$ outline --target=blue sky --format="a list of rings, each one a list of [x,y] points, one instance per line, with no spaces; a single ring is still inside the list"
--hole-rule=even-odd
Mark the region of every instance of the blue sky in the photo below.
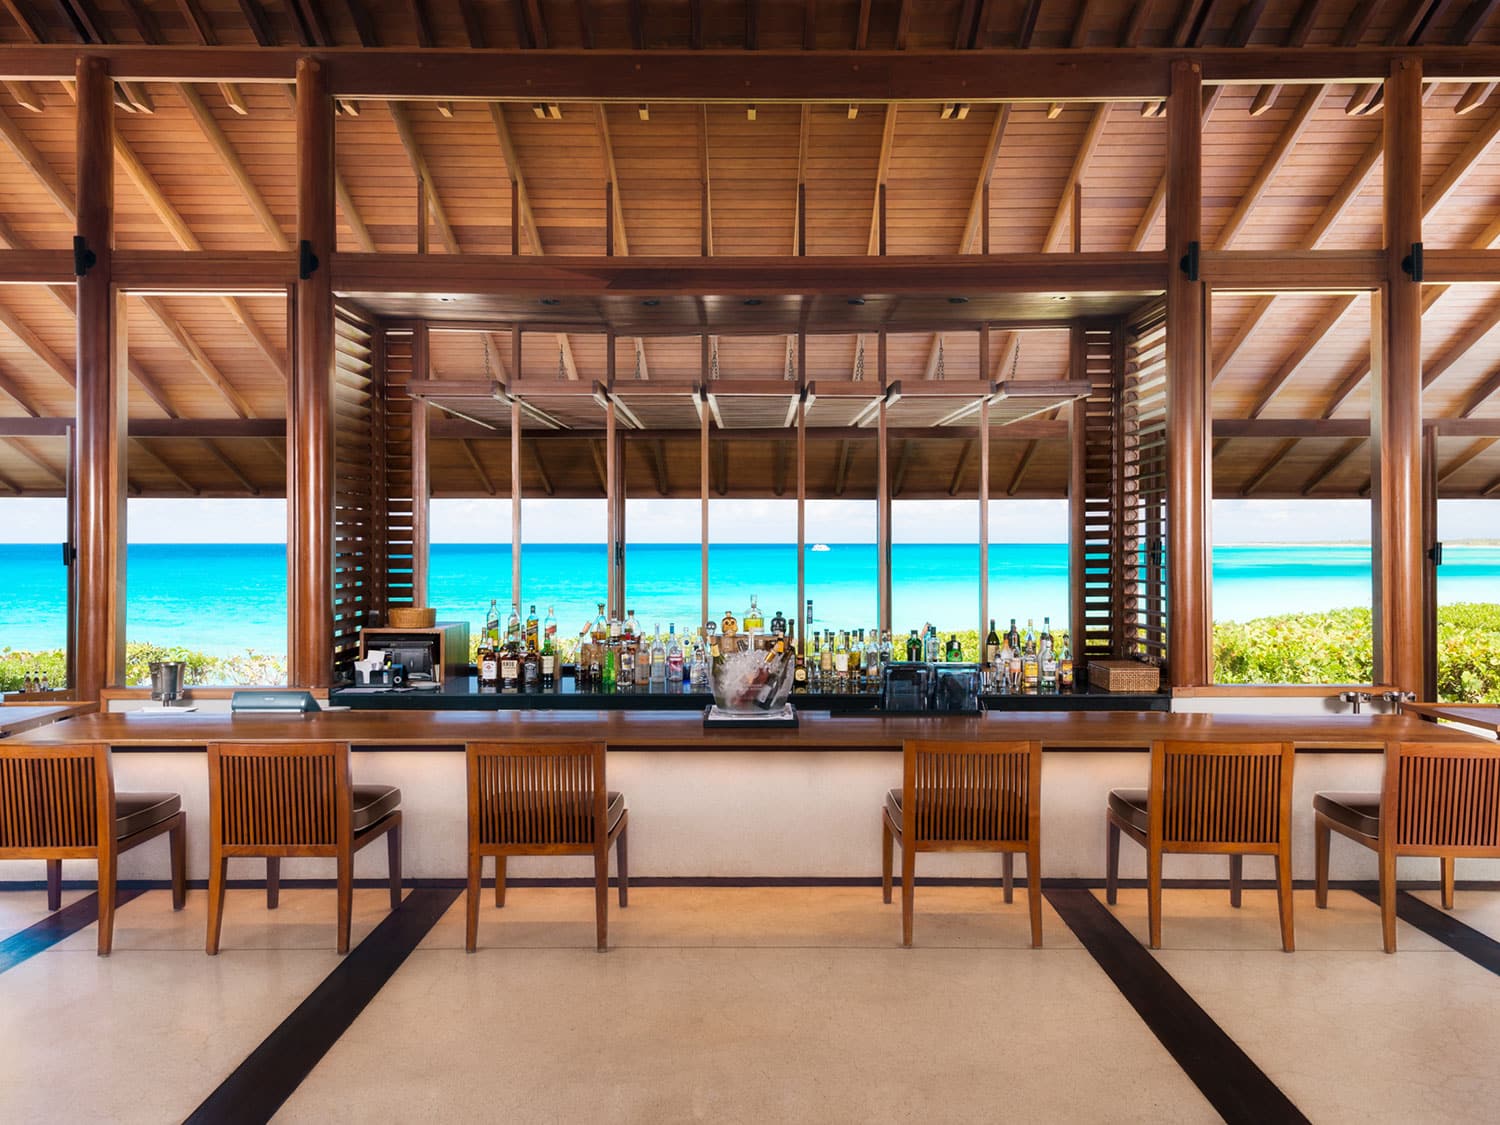
[[[285,504],[278,500],[129,500],[131,542],[283,542],[286,529]],[[1368,541],[1368,501],[1290,501],[1216,500],[1214,542]],[[795,540],[794,500],[725,500],[711,501],[712,537],[723,542],[754,538]],[[976,535],[978,508],[973,500],[897,502],[893,516],[897,541],[970,541]],[[509,502],[494,500],[439,500],[432,504],[433,542],[505,542],[510,536]],[[603,500],[537,500],[525,501],[526,536],[541,541],[603,541],[604,509]],[[992,542],[1053,542],[1066,539],[1066,506],[1064,501],[992,500],[991,537]],[[697,541],[699,501],[644,499],[631,502],[627,514],[628,535],[636,541]],[[64,507],[60,499],[0,498],[0,542],[54,542],[63,538]],[[808,515],[808,540],[838,542],[874,541],[874,506],[872,501],[810,501]],[[1500,500],[1444,501],[1440,510],[1443,537],[1500,539]]]

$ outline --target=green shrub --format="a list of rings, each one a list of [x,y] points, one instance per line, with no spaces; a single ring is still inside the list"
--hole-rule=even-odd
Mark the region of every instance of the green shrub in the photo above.
[[[215,656],[194,651],[182,646],[157,646],[142,641],[126,645],[126,684],[132,686],[150,685],[149,664],[154,661],[182,660],[187,664],[185,682],[187,686],[200,685],[228,686],[241,685],[269,686],[286,683],[286,658],[282,655],[264,654],[252,650],[228,656]],[[45,672],[50,686],[61,689],[66,683],[66,662],[63,650],[25,651],[0,648],[0,691],[20,691],[26,674]]]

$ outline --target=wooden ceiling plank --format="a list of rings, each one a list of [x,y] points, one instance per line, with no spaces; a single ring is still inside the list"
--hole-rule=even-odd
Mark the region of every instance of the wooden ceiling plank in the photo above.
[[[555,489],[552,479],[545,466],[541,457],[539,445],[534,439],[526,443],[529,447],[534,465],[546,496],[551,497],[555,495]]]
[[[1368,445],[1368,438],[1354,438],[1348,440],[1342,447],[1328,458],[1323,463],[1301,490],[1301,496],[1309,496],[1329,477],[1345,464],[1357,451]]]
[[[1491,303],[1452,345],[1437,359],[1423,365],[1423,388],[1428,387],[1477,347],[1500,323],[1500,299]]]
[[[1500,366],[1493,371],[1481,382],[1469,396],[1459,414],[1459,418],[1470,418],[1500,387]]]
[[[1327,92],[1327,86],[1315,86],[1310,88],[1257,171],[1251,183],[1242,195],[1235,209],[1219,233],[1217,248],[1221,250],[1229,249],[1232,242],[1242,232],[1251,211],[1261,200],[1270,183],[1285,165],[1293,149],[1314,118]]]
[[[1425,218],[1451,199],[1454,193],[1490,150],[1500,133],[1500,111],[1495,111],[1460,153],[1424,195],[1423,205]]]
[[[1015,496],[1020,489],[1024,479],[1039,449],[1039,442],[1032,438],[1023,448],[1022,454],[1007,486],[1006,492],[1008,496]]]
[[[1165,205],[1167,176],[1165,170],[1158,183],[1132,238],[1130,249],[1134,252],[1141,251],[1156,225],[1161,219]],[[1226,88],[1222,85],[1216,85],[1204,91],[1204,106],[1201,120],[1206,126]]]
[[[203,46],[217,46],[217,37],[207,16],[198,0],[179,0],[179,6],[185,18]],[[227,106],[234,112],[240,115],[248,115],[249,108],[238,86],[230,82],[220,82],[218,86]]]
[[[1281,442],[1272,456],[1265,460],[1253,475],[1242,487],[1239,493],[1241,497],[1249,497],[1268,478],[1271,473],[1292,451],[1297,444],[1298,439],[1292,438]]]
[[[217,388],[239,417],[252,418],[256,416],[254,410],[237,389],[222,373],[166,306],[160,297],[141,298],[148,309],[168,333],[188,355],[193,365],[205,379]]]
[[[275,245],[275,249],[285,252],[291,250],[290,242],[235,150],[197,89],[191,85],[183,84],[177,88],[205,138],[215,150],[250,207]]]
[[[835,497],[842,497],[846,491],[852,456],[852,443],[842,439],[838,443],[835,458],[836,467],[834,493]]]
[[[1076,202],[1075,187],[1083,181],[1084,174],[1097,149],[1108,122],[1112,102],[1104,102],[1095,106],[1082,142],[1074,160],[1041,247],[1042,252],[1050,252],[1068,231],[1068,219]]]
[[[1335,298],[1335,304],[1310,332],[1302,336],[1300,344],[1260,390],[1255,404],[1249,413],[1250,418],[1259,418],[1275,396],[1292,378],[1322,341],[1360,300],[1358,296],[1351,295]]]
[[[44,108],[44,101],[31,83],[23,80],[9,80],[4,82],[4,87],[11,96],[21,107],[30,111],[40,113]]]
[[[1079,10],[1074,18],[1072,32],[1069,38],[1069,48],[1078,49],[1086,46],[1090,11],[1092,0],[1081,0]],[[1060,116],[1065,107],[1064,103],[1054,102],[1049,104],[1046,115],[1049,120],[1053,120]]]
[[[238,6],[258,45],[264,47],[274,45],[275,41],[264,11],[258,0],[237,0]]]
[[[1464,116],[1485,105],[1497,86],[1495,82],[1469,84],[1455,106],[1454,112],[1456,116]]]
[[[401,102],[387,102],[387,108],[413,171],[424,186],[432,219],[447,252],[454,255],[461,252],[458,241],[424,155],[417,139],[406,108]]]
[[[304,39],[312,46],[333,46],[334,42],[326,16],[318,0],[287,0],[287,6]],[[357,19],[352,4],[349,4],[351,17]]]
[[[0,370],[0,391],[13,399],[25,414],[32,418],[42,417],[42,413],[26,392],[21,389],[16,382]]]
[[[262,495],[262,490],[252,482],[240,467],[224,450],[216,441],[209,439],[204,439],[201,444],[216,461],[232,475],[251,496],[258,496]]]
[[[71,220],[76,221],[76,206],[73,193],[57,172],[10,116],[0,108],[0,137],[20,161],[38,181],[47,193]]]
[[[670,492],[670,485],[668,473],[668,462],[666,454],[664,441],[658,440],[643,447],[648,458],[659,496],[664,497],[668,496]]]
[[[991,181],[995,163],[1007,129],[1011,108],[1007,103],[998,107],[986,147],[980,174],[973,193],[958,250],[960,254],[969,253],[982,228],[983,208],[986,187]],[[888,160],[889,155],[883,140],[882,155]],[[872,228],[872,237],[877,233]]]
[[[1446,41],[1449,46],[1463,46],[1472,42],[1482,27],[1492,16],[1500,0],[1472,0],[1452,27]]]
[[[75,368],[63,360],[17,315],[7,306],[0,305],[0,324],[10,331],[27,351],[49,368],[71,388],[75,386]]]
[[[596,106],[596,129],[603,151],[607,180],[613,187],[610,198],[610,204],[613,215],[612,228],[616,251],[620,254],[628,257],[630,252],[620,185],[611,136],[608,124],[606,107],[601,103]],[[645,341],[636,336],[635,345],[642,377],[650,378],[646,368]],[[565,364],[572,372],[571,378],[577,379],[576,369],[572,363],[570,346],[564,349]],[[568,338],[560,335],[559,342],[562,346]]]
[[[493,497],[497,494],[496,487],[474,448],[473,443],[470,439],[460,439],[460,444],[470,465],[474,470],[487,494]]]
[[[1496,443],[1500,438],[1491,437],[1478,439],[1439,470],[1437,483],[1439,487],[1445,484],[1464,467]]]
[[[908,439],[903,442],[901,451],[898,457],[893,477],[891,495],[898,496],[903,492],[915,443],[912,439]]]
[[[53,467],[50,463],[32,449],[29,444],[18,438],[13,437],[8,439],[12,448],[52,479],[60,486],[66,486],[66,481],[64,475]]]
[[[148,445],[145,439],[134,437],[128,439],[138,451],[145,454],[148,460],[152,461],[170,476],[185,491],[195,495],[202,495],[202,489],[193,485],[174,467]]]
[[[428,49],[435,47],[436,43],[432,30],[431,23],[425,0],[409,0],[409,6],[419,48]],[[436,109],[445,118],[454,118],[453,102],[440,100],[434,103]],[[582,13],[582,4],[579,0],[580,13]]]

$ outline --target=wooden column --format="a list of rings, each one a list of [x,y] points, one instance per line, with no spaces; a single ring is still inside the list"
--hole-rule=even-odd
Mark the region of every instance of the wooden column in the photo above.
[[[1407,271],[1408,257],[1422,238],[1422,147],[1421,66],[1416,60],[1396,60],[1387,78],[1384,117],[1384,207],[1386,236],[1386,283],[1375,307],[1372,340],[1371,448],[1374,659],[1374,682],[1420,693],[1427,679],[1424,638],[1423,527],[1422,510],[1421,287]]]
[[[411,466],[413,486],[412,573],[412,603],[415,608],[428,605],[428,582],[430,551],[430,515],[431,473],[429,461],[429,406],[425,399],[413,399],[411,403]],[[431,355],[428,323],[418,322],[413,331],[413,379],[420,380],[431,379]]]
[[[332,680],[334,504],[334,431],[333,418],[334,308],[329,265],[336,241],[333,102],[324,69],[315,59],[305,58],[298,62],[296,88],[298,235],[301,264],[297,286],[293,371],[288,390],[288,517],[289,685],[300,687],[327,687]]]
[[[888,366],[887,337],[883,329],[878,335],[877,365],[879,388],[882,397],[877,413],[878,468],[877,493],[877,596],[881,631],[892,630],[892,558],[891,554],[892,534],[892,506],[887,408],[884,398],[887,384]]]
[[[605,475],[607,546],[607,608],[612,615],[616,614],[623,620],[625,616],[624,549],[624,507],[623,452],[620,448],[617,413],[612,397],[605,409]],[[609,332],[606,336],[606,386],[612,396],[616,372],[615,336]]]
[[[123,685],[125,663],[126,423],[127,419],[123,299],[111,292],[114,199],[113,88],[105,59],[85,56],[78,61],[76,130],[77,232],[84,254],[94,257],[77,281],[76,394],[72,484],[75,519],[70,535],[75,549],[74,694],[77,699],[98,700],[103,687]]]
[[[522,520],[521,447],[522,412],[517,398],[511,396],[510,403],[509,461],[511,489],[511,601],[514,612],[519,616],[521,612],[522,549],[523,531]],[[512,353],[511,380],[518,382],[522,377],[524,353],[522,324],[516,322],[512,329]]]
[[[1082,647],[1086,628],[1085,601],[1087,561],[1085,545],[1087,537],[1087,399],[1077,399],[1068,408],[1070,458],[1068,475],[1070,639],[1076,668],[1082,665]],[[1070,379],[1087,378],[1084,329],[1075,323],[1070,329]]]
[[[1438,700],[1437,588],[1438,580],[1437,560],[1435,554],[1439,537],[1438,506],[1438,486],[1437,435],[1432,425],[1425,425],[1422,434],[1422,512],[1424,557],[1422,561],[1423,589],[1422,613],[1423,639],[1422,649],[1424,658],[1423,679],[1419,697],[1424,700]]]
[[[1175,687],[1206,685],[1212,677],[1211,628],[1211,409],[1207,354],[1204,283],[1190,279],[1189,270],[1201,240],[1201,150],[1202,138],[1201,69],[1195,63],[1174,62],[1168,108],[1168,153],[1166,207],[1166,236],[1169,276],[1167,291],[1167,477],[1168,655],[1169,683]]]
[[[710,414],[706,399],[707,389],[705,385],[700,387],[700,467],[700,592],[702,621],[706,624],[711,618],[709,607],[710,518],[709,509],[710,475]]]
[[[798,618],[803,625],[793,635],[805,655],[807,634],[806,611],[806,500],[807,490],[806,467],[807,450],[806,435],[806,402],[803,398],[798,401],[796,416],[797,504],[796,516],[797,534],[797,594]]]
[[[989,520],[991,448],[990,403],[987,397],[981,404],[979,414],[978,543],[979,547],[978,648],[981,661],[987,660],[984,642],[987,635],[989,606],[989,547],[990,533]],[[990,379],[989,349],[990,343],[989,325],[980,328],[978,343],[979,378],[982,383]]]

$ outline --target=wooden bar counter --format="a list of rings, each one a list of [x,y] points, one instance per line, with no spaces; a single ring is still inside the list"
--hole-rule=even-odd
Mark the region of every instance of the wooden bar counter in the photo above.
[[[1379,789],[1384,744],[1402,738],[1468,741],[1478,736],[1404,715],[1264,715],[1143,712],[1037,712],[959,716],[803,714],[797,729],[705,731],[700,713],[617,711],[327,711],[309,714],[182,713],[164,717],[155,707],[139,711],[86,714],[15,735],[8,743],[103,742],[118,751],[114,764],[120,789],[179,791],[189,818],[189,865],[195,879],[206,873],[207,774],[202,747],[217,739],[283,741],[334,739],[350,742],[355,780],[398,785],[403,793],[406,870],[415,878],[458,878],[464,871],[466,808],[463,745],[470,740],[605,740],[610,786],[625,793],[631,812],[632,871],[640,876],[727,879],[876,879],[880,869],[880,807],[886,790],[901,783],[901,742],[908,737],[1037,738],[1047,750],[1041,787],[1043,877],[1101,878],[1104,870],[1104,806],[1110,787],[1146,785],[1149,746],[1156,738],[1291,739],[1298,748],[1294,801],[1298,877],[1312,875],[1311,796],[1317,789]],[[992,857],[932,856],[932,876],[994,878],[999,870]],[[588,874],[576,860],[540,858],[516,863],[514,877],[581,877]],[[1168,876],[1225,878],[1228,868],[1212,857],[1174,857]],[[1334,878],[1374,878],[1374,859],[1356,849],[1336,849]],[[285,878],[327,878],[326,864],[288,860]],[[159,872],[134,866],[133,852],[122,858],[122,878],[155,877]],[[18,862],[0,873],[2,879],[40,879]],[[1144,868],[1134,851],[1126,854],[1125,878],[1140,877]],[[359,876],[377,879],[384,869],[372,859],[359,860]],[[264,871],[249,863],[231,870],[231,878],[261,878]],[[1245,871],[1252,880],[1271,876],[1252,861]],[[93,878],[74,864],[68,878]]]

